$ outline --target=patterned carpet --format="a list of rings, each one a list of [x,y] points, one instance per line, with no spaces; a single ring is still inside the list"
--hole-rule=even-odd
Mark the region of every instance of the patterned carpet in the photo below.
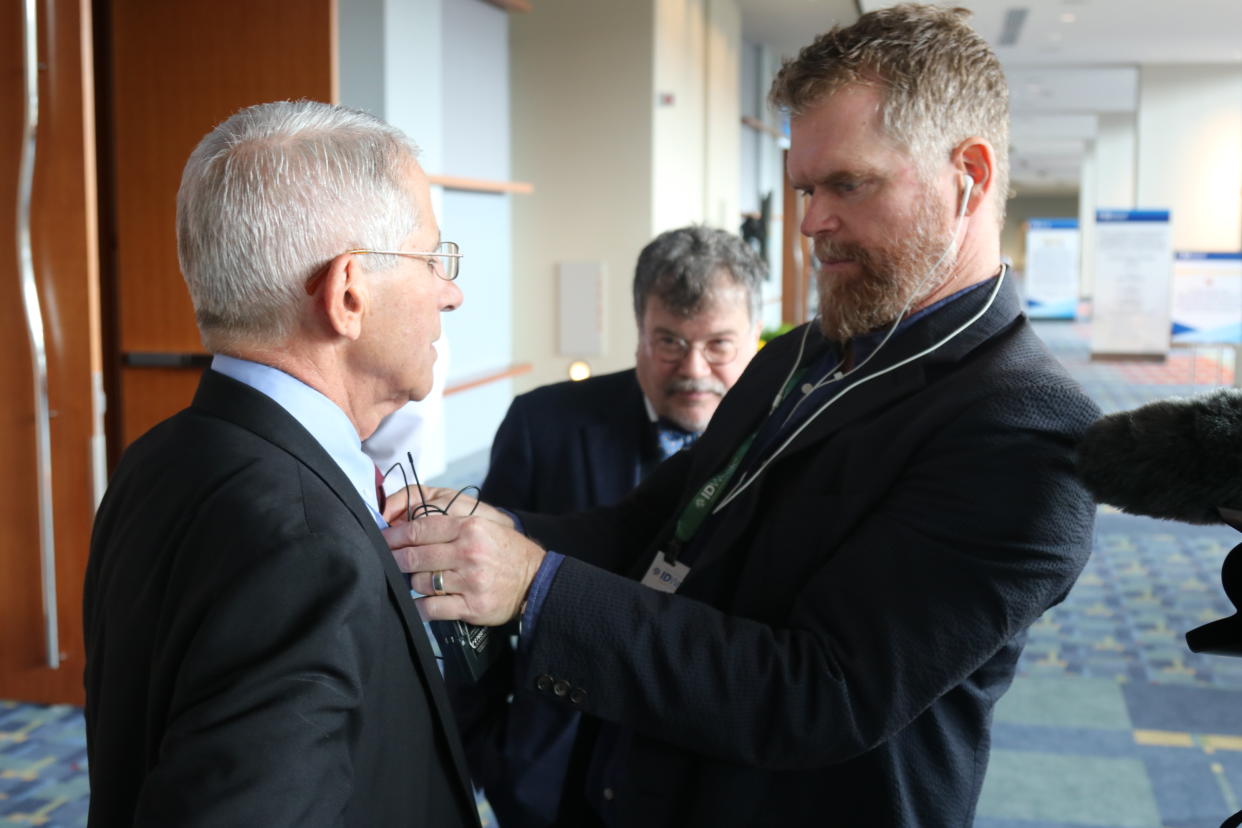
[[[1219,584],[1220,562],[1241,536],[1225,527],[1193,527],[1101,511],[1097,525],[1094,554],[1066,602],[1050,611],[1032,628],[1017,680],[996,709],[993,755],[978,812],[977,828],[1215,828],[1242,804],[1242,660],[1191,654],[1182,638],[1185,630],[1233,612]],[[0,825],[85,826],[87,796],[83,726],[79,709],[0,702]],[[1086,326],[1048,321],[1036,325],[1045,340],[1106,411],[1128,408],[1162,397],[1195,393],[1233,382],[1233,352],[1209,349],[1177,351],[1164,363],[1090,363]],[[468,458],[476,475],[479,458]],[[485,821],[495,822],[482,804]]]
[[[1197,527],[1120,514],[1103,507],[1097,520],[1094,553],[1067,600],[1047,613],[1031,630],[1015,684],[998,705],[993,733],[994,749],[978,811],[977,828],[1163,828],[1215,828],[1242,805],[1242,659],[1192,654],[1185,646],[1184,631],[1234,612],[1219,582],[1220,564],[1242,535],[1226,527]],[[1200,393],[1233,381],[1233,351],[1216,349],[1177,350],[1164,363],[1132,362],[1090,363],[1087,326],[1052,322],[1037,324],[1037,330],[1105,411],[1127,409],[1159,398]]]

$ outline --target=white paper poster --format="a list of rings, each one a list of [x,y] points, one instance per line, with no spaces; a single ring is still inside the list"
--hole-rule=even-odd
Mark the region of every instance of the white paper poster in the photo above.
[[[1172,341],[1178,344],[1242,344],[1242,253],[1203,253],[1178,251],[1174,263],[1172,306]]]
[[[1027,315],[1032,318],[1045,319],[1075,319],[1079,295],[1079,256],[1080,236],[1077,218],[1039,218],[1030,220],[1027,225],[1025,281]]]
[[[1171,227],[1168,210],[1099,210],[1095,235],[1095,290],[1091,345],[1092,354],[1107,355],[1166,356],[1170,342],[1170,296],[1173,262]]]

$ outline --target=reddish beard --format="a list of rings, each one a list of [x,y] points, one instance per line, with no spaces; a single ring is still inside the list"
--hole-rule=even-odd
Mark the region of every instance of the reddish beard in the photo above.
[[[818,261],[850,260],[859,272],[845,276],[828,273],[817,267],[821,330],[828,339],[841,342],[892,324],[907,306],[912,310],[942,286],[951,275],[956,256],[952,251],[946,252],[952,242],[952,230],[941,222],[929,200],[924,200],[914,219],[914,225],[904,237],[888,244],[866,248],[853,243],[835,242],[825,236],[816,236],[813,246]]]

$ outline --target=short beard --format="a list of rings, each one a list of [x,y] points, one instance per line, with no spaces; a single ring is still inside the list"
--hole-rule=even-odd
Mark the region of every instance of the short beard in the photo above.
[[[880,248],[867,249],[855,244],[835,243],[823,236],[814,239],[814,252],[818,260],[849,259],[856,263],[860,272],[845,279],[830,277],[818,270],[821,331],[827,339],[842,342],[892,324],[907,306],[912,310],[943,285],[950,276],[956,261],[956,250],[946,251],[952,242],[953,228],[941,225],[930,197],[924,197],[906,238]]]

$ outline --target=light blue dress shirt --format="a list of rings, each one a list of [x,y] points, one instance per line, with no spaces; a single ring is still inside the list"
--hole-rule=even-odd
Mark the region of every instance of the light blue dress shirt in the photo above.
[[[322,393],[283,371],[270,366],[217,353],[213,358],[211,368],[266,395],[282,407],[309,432],[341,469],[370,509],[378,526],[382,529],[388,526],[379,512],[375,484],[375,467],[371,459],[362,451],[360,438],[353,423],[339,406]]]

